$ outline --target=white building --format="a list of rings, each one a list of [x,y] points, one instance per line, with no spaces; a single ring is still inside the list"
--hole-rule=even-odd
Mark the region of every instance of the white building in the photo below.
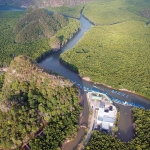
[[[103,102],[102,103],[101,101],[100,106],[97,113],[97,125],[101,126],[101,129],[107,130],[107,131],[114,126],[115,120],[116,122],[117,111],[116,107],[112,105],[108,105]]]

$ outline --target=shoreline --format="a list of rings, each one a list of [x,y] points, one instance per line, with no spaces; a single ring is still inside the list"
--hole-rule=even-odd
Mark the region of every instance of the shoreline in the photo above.
[[[82,77],[79,75],[83,80],[90,82],[92,82],[90,78],[91,77],[85,77],[87,76],[83,77]]]
[[[94,82],[90,79],[91,78],[87,76],[81,77],[78,71],[75,71],[68,66],[68,64],[64,63],[60,58],[59,60],[61,63],[63,65],[69,69],[70,70],[76,73],[78,73],[78,75],[82,80],[93,83],[94,84],[102,85],[108,88],[109,88],[120,91],[125,92],[127,92],[141,97],[148,100],[149,102],[150,100],[150,98],[148,97],[147,97],[141,93],[138,93],[134,91],[130,90],[124,88],[120,89],[115,88],[109,85],[107,85],[103,83]],[[3,67],[1,68],[0,69],[0,73],[7,72],[7,69],[8,71],[9,67]],[[43,53],[41,56],[43,57],[39,60],[37,60],[37,64],[38,63],[42,61],[44,60],[42,59],[44,59],[48,56],[43,56]],[[48,53],[49,56],[51,53],[57,52],[55,51],[51,50],[45,53]],[[56,51],[58,51],[61,50],[60,48],[59,50]],[[68,40],[67,42],[69,42]],[[45,68],[44,70],[46,70]]]
[[[102,85],[108,88],[113,89],[118,91],[127,92],[133,94],[137,96],[139,96],[143,98],[148,100],[149,101],[150,101],[150,97],[147,97],[141,93],[138,93],[134,91],[130,90],[124,88],[120,89],[115,88],[109,85],[107,85],[103,83],[98,83],[94,82],[89,78],[91,77],[82,77],[78,74],[83,80],[90,82],[94,84]]]
[[[69,64],[64,62],[61,58],[59,61],[70,70],[76,73],[78,73],[78,75],[82,80],[93,83],[94,84],[102,85],[108,88],[109,88],[120,91],[124,92],[122,91],[126,92],[136,95],[148,100],[149,101],[150,101],[150,97],[148,97],[142,94],[143,93],[138,93],[134,91],[130,90],[124,88],[120,89],[115,88],[110,85],[105,84],[103,83],[95,82],[90,79],[91,78],[87,76],[83,76],[83,78],[79,73],[78,71],[75,71],[69,67]]]
[[[137,92],[126,89],[122,88],[124,89],[120,89],[118,90],[123,91],[133,93],[135,94]]]
[[[48,57],[50,57],[48,56],[52,54],[50,53],[54,53],[58,51],[62,51],[61,50],[69,41],[73,39],[76,34],[81,30],[81,27],[79,27],[77,31],[74,33],[73,32],[73,36],[70,38],[65,40],[67,40],[62,46],[62,42],[60,48],[56,50],[52,49],[49,50],[39,56],[34,60],[38,63],[39,63],[46,59]],[[59,57],[59,59],[60,59],[60,58]]]

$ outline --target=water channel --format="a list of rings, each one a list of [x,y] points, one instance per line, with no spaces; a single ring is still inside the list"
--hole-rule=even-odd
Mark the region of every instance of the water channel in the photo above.
[[[75,46],[84,35],[91,28],[92,24],[81,14],[80,20],[81,26],[81,30],[74,36],[72,40],[71,40],[59,51],[55,52],[51,54],[45,59],[39,63],[39,65],[45,68],[54,72],[56,72],[61,75],[70,80],[75,81],[81,85],[87,87],[92,88],[94,84],[90,82],[85,81],[80,78],[78,74],[72,71],[62,64],[59,60],[60,54],[70,49]],[[115,105],[118,109],[120,112],[120,119],[118,125],[118,131],[117,135],[120,140],[126,142],[130,141],[133,137],[132,125],[131,110],[132,107],[128,106],[124,106],[119,104],[115,104]],[[104,91],[107,92],[110,97],[112,97],[125,101],[133,102],[141,105],[148,109],[150,108],[150,102],[149,100],[145,98],[132,93],[126,92],[122,92],[127,96],[122,96],[118,94],[112,93],[112,89],[107,87],[103,85],[96,85],[99,89]],[[65,145],[64,150],[70,150],[75,149],[76,145],[81,141],[84,134],[84,130],[82,127],[78,132],[77,136],[74,141],[70,142]],[[87,124],[88,122],[88,117],[89,113],[87,101],[85,95],[84,91],[83,93],[84,97],[84,117],[83,124]]]
[[[59,51],[55,52],[52,53],[40,62],[39,65],[45,68],[46,69],[50,70],[59,74],[70,80],[75,81],[81,85],[87,87],[92,88],[94,84],[90,82],[85,81],[80,78],[78,74],[72,71],[62,64],[59,60],[60,54],[71,48],[75,46],[84,35],[91,28],[92,24],[81,14],[80,20],[81,26],[81,28],[77,34]],[[120,113],[120,119],[118,125],[119,130],[117,134],[119,139],[121,139],[121,141],[127,142],[131,140],[133,138],[132,127],[131,111],[131,107],[118,104],[115,104],[118,109],[119,109]],[[110,97],[112,97],[125,101],[133,102],[139,104],[143,106],[147,109],[150,109],[150,101],[147,99],[138,95],[132,93],[126,92],[122,92],[127,96],[123,96],[119,94],[113,93],[112,92],[112,88],[109,88],[103,85],[96,85],[99,89],[104,91],[107,92]],[[77,148],[75,147],[79,144],[83,137],[85,132],[83,128],[80,128],[77,134],[77,137],[72,141],[64,145],[64,150],[73,150]],[[84,114],[82,122],[82,124],[87,125],[88,123],[89,110],[86,97],[85,96],[85,92],[81,91],[83,99],[84,99],[84,109],[83,107]],[[0,7],[0,11],[5,11],[3,10],[10,11],[14,11],[23,10],[21,9],[6,6],[4,7]]]

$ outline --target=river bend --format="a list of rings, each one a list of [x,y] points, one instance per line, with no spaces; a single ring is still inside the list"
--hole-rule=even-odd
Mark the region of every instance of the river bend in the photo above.
[[[81,28],[78,33],[76,33],[74,37],[60,50],[52,53],[40,62],[39,65],[43,67],[48,70],[50,70],[59,74],[70,80],[75,81],[81,85],[87,87],[92,88],[94,84],[90,82],[85,81],[80,78],[78,74],[72,71],[62,64],[59,60],[60,54],[71,48],[75,46],[84,35],[91,28],[92,24],[81,14],[80,20],[81,26]],[[133,137],[132,130],[131,107],[125,106],[119,104],[115,104],[118,109],[119,109],[120,113],[120,119],[118,125],[119,129],[117,134],[119,139],[120,139],[125,142],[126,142],[130,141]],[[112,97],[125,101],[127,101],[139,104],[143,106],[147,109],[150,109],[150,101],[147,99],[138,95],[132,93],[126,92],[122,92],[126,95],[124,97],[120,94],[118,94],[112,93],[112,88],[109,88],[103,85],[95,85],[101,90],[107,92],[110,97]],[[64,150],[74,150],[80,142],[84,136],[85,130],[84,128],[80,128],[75,139],[72,141],[64,145]],[[81,93],[84,100],[83,112],[84,112],[82,123],[83,125],[87,125],[88,123],[89,110],[87,101],[84,90],[81,90]],[[25,9],[21,9],[7,6],[2,6],[4,7],[0,7],[0,11],[21,11]]]

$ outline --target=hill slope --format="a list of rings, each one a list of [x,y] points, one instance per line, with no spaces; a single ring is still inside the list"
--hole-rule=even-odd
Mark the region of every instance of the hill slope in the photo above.
[[[0,128],[1,126],[0,135],[0,148],[5,149],[15,149],[28,142],[32,139],[39,133],[38,131],[42,132],[45,136],[37,136],[37,138],[41,138],[41,148],[45,144],[47,149],[57,149],[64,141],[66,137],[70,136],[77,131],[78,123],[78,117],[81,109],[79,105],[79,94],[77,89],[68,81],[59,76],[52,75],[47,73],[42,69],[37,66],[29,57],[25,56],[18,56],[11,62],[10,67],[6,74],[2,90],[2,98],[0,106]],[[30,143],[30,147],[34,149],[36,145],[40,149],[39,142],[37,145],[33,140]],[[55,140],[50,141],[54,138]]]
[[[28,13],[21,18],[15,26],[14,30],[17,35],[15,41],[18,43],[30,42],[35,40],[45,38],[49,38],[54,35],[57,31],[68,24],[68,22],[63,16],[56,13],[51,16],[46,13],[43,9],[37,9],[32,12]]]
[[[41,59],[44,56],[51,50],[57,50],[63,45],[70,39],[72,38],[74,34],[78,31],[80,27],[80,21],[72,18],[65,19],[60,14],[59,16],[56,12],[53,16],[47,16],[43,10],[35,10],[35,12],[30,11],[30,13],[20,12],[21,11],[13,12],[0,12],[0,67],[4,67],[8,66],[13,58],[19,55],[27,55],[31,57],[32,59],[37,60]],[[46,20],[40,24],[38,19],[38,15],[40,16],[39,12],[43,12],[45,18],[49,18]],[[39,30],[36,31],[33,27],[31,32],[31,29],[27,26],[31,26],[36,20],[39,24],[35,24],[37,25],[36,29],[42,29],[42,34],[41,32],[39,37]],[[48,35],[51,34],[55,32],[54,37],[46,38],[43,37]],[[37,12],[36,17],[31,20],[31,16],[36,12]],[[48,20],[50,21],[51,19],[53,24],[48,24]],[[61,29],[57,31],[53,29],[58,29],[60,28]],[[33,33],[31,37],[29,36],[32,32]],[[46,26],[47,28],[46,29],[42,26]],[[44,32],[49,31],[49,34]],[[67,23],[67,25],[63,25]]]

